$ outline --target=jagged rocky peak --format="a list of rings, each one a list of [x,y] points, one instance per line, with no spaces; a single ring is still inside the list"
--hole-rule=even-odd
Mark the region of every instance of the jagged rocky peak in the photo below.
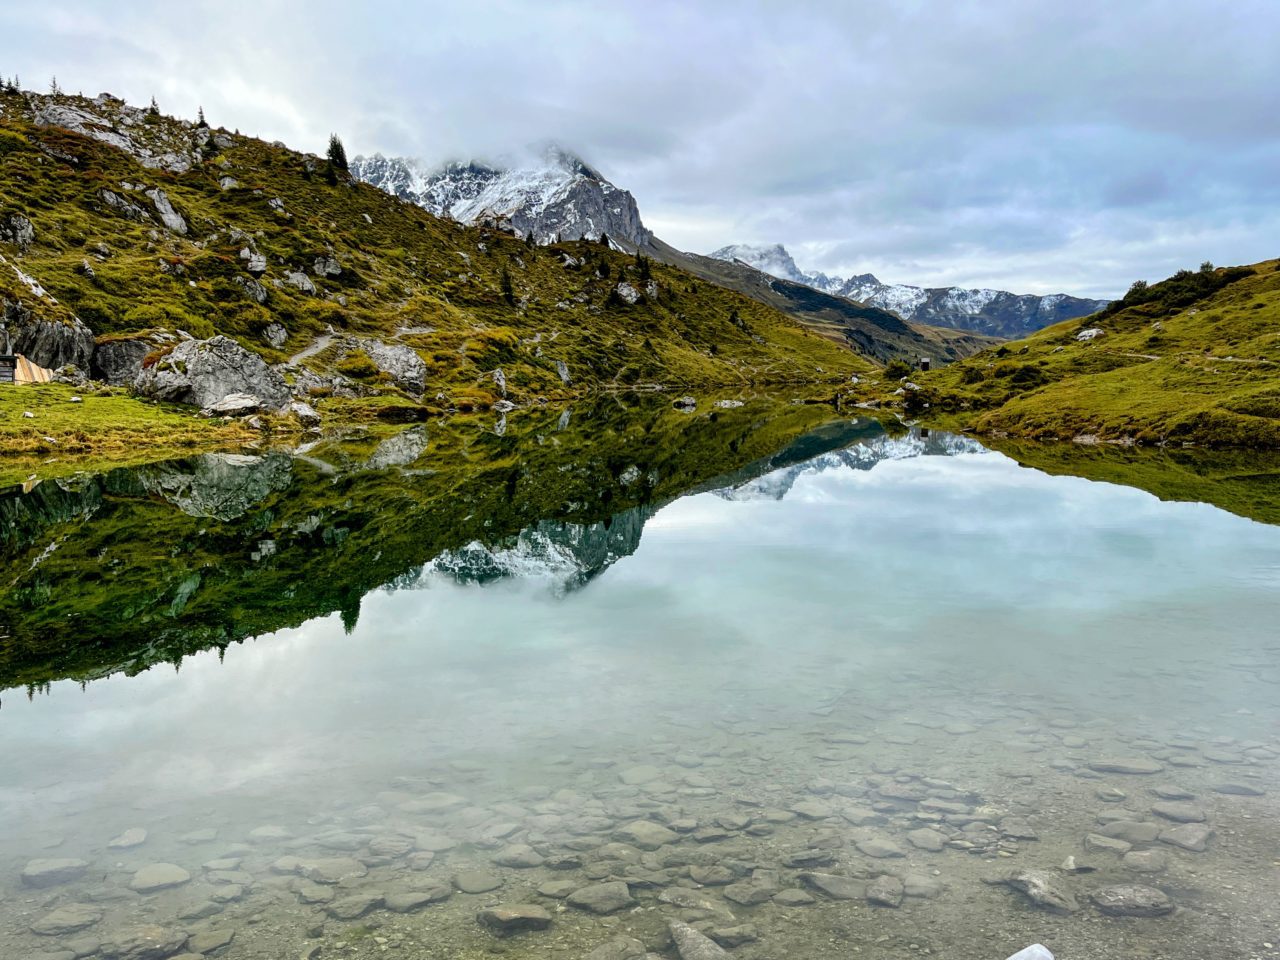
[[[802,271],[784,246],[774,245],[729,245],[710,254],[717,259],[739,261],[778,278],[805,284],[821,291],[893,312],[907,320],[1000,336],[1016,338],[1061,321],[1091,314],[1105,307],[1109,301],[1075,297],[1064,294],[1040,295],[1020,295],[993,289],[952,287],[926,288],[913,285],[885,283],[869,273],[843,278]]]
[[[609,181],[579,157],[553,144],[526,160],[490,164],[472,160],[428,168],[415,160],[378,155],[355,157],[350,171],[361,179],[435,213],[464,223],[499,222],[542,243],[563,239],[599,239],[602,234],[636,247],[648,243],[653,235],[644,227],[634,196]]]

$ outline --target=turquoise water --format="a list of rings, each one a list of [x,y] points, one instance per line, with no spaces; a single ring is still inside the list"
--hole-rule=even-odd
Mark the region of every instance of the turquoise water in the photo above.
[[[856,443],[746,480],[586,524],[541,524],[494,544],[458,544],[361,599],[356,617],[336,613],[129,675],[55,682],[29,699],[10,690],[0,712],[0,955],[125,956],[140,924],[198,946],[233,937],[210,955],[252,958],[328,955],[581,957],[621,936],[673,958],[666,920],[689,919],[745,957],[1003,957],[1037,940],[1063,958],[1277,956],[1275,888],[1280,737],[1280,530],[1197,503],[1165,503],[1138,489],[1040,473],[958,437],[871,434]],[[1108,916],[1090,898],[1097,890],[1127,883],[1161,890],[1172,912],[1152,917]],[[499,939],[475,921],[480,909],[527,902],[547,910],[549,927]],[[1182,793],[1213,831],[1201,853],[1160,838],[1177,825],[1152,808]],[[1051,913],[999,881],[1017,870],[1044,871],[1079,909]],[[483,870],[502,884],[488,893],[463,892],[399,913],[393,893],[451,889],[466,870]],[[19,874],[36,857],[84,860],[83,874],[49,887],[24,886]],[[610,879],[625,882],[629,902],[605,914],[563,900],[564,894]],[[900,904],[829,898],[815,872],[897,892]],[[191,879],[143,896],[128,889],[139,868],[157,862],[178,865]],[[1149,825],[1154,834],[1123,852],[1085,840],[1118,819]],[[77,904],[99,918],[73,932],[39,935],[28,929],[52,911]],[[305,863],[336,858],[359,864],[316,894]],[[1151,765],[1154,774],[1095,771],[1118,757]],[[635,840],[634,821],[665,826],[655,850]],[[107,842],[129,828],[145,828],[145,843],[111,850]],[[910,839],[921,828],[939,833],[937,851]],[[202,865],[235,859],[230,879]],[[816,867],[794,856],[816,848]]]

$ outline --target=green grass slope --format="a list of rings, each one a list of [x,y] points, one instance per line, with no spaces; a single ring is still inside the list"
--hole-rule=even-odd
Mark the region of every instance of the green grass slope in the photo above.
[[[77,316],[102,340],[135,336],[155,329],[184,330],[197,338],[223,333],[275,363],[319,345],[329,331],[411,347],[429,365],[427,396],[455,406],[483,405],[499,398],[492,373],[501,368],[510,396],[517,401],[621,386],[771,383],[842,379],[873,365],[754,300],[674,269],[581,241],[534,248],[501,231],[461,227],[326,168],[326,161],[238,134],[202,128],[112,100],[0,92],[0,221],[15,213],[31,220],[36,239],[23,247],[0,241],[0,298],[55,321]],[[358,354],[330,348],[298,361],[317,370],[342,372],[366,391],[393,393],[394,388]],[[159,188],[186,223],[186,233],[165,227],[145,190]],[[266,257],[266,272],[256,278],[266,302],[254,295],[245,249]],[[283,325],[287,340],[272,348],[266,334],[272,324]],[[289,276],[305,275],[317,289],[310,293],[290,284]],[[622,281],[639,293],[634,304],[616,294]],[[331,258],[342,272],[328,276],[316,263]],[[19,273],[36,281],[48,296],[38,296]],[[557,362],[567,365],[572,384],[563,384]]]
[[[1251,266],[1184,271],[1151,287],[1137,283],[1127,296],[1096,315],[1052,326],[1026,339],[983,352],[951,367],[912,378],[920,390],[908,390],[902,399],[910,412],[994,435],[1146,443],[1166,443],[1265,449],[1280,447],[1280,261],[1271,260]]]

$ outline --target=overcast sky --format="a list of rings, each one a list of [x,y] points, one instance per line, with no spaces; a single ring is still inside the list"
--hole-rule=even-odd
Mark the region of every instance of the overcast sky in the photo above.
[[[647,225],[674,245],[704,253],[729,242],[785,242],[803,268],[837,274],[870,271],[887,281],[997,286],[1022,292],[1116,295],[1135,278],[1157,279],[1199,262],[1244,263],[1280,255],[1280,7],[1278,0],[1034,0],[833,2],[507,0],[350,2],[274,0],[5,0],[0,6],[0,72],[42,89],[55,73],[64,89],[93,95],[104,89],[144,104],[154,93],[165,112],[190,116],[202,104],[211,122],[318,151],[332,129],[341,133],[351,154],[379,151],[436,160],[500,155],[540,141],[558,140],[635,194]]]

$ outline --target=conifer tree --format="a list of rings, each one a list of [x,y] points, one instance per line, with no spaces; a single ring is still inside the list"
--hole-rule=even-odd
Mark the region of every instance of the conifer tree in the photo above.
[[[202,106],[198,106],[198,127],[208,127]]]
[[[330,137],[327,155],[329,163],[336,169],[347,173],[349,169],[348,161],[344,145],[336,133]]]

